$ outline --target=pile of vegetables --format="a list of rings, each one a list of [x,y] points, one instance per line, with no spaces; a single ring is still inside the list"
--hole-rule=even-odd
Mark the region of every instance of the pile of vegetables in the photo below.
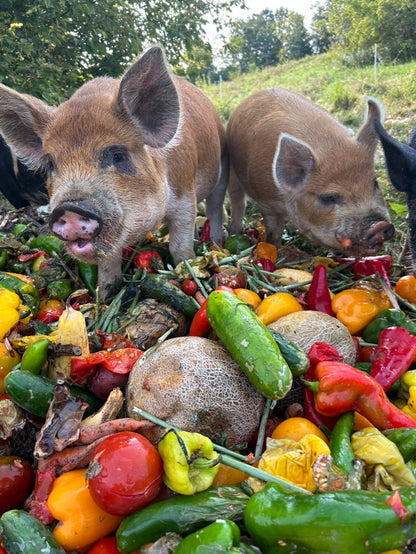
[[[208,242],[207,221],[195,246],[195,258],[173,266],[162,229],[124,251],[124,283],[105,306],[98,301],[96,268],[69,259],[60,240],[48,235],[40,215],[29,208],[3,214],[0,236],[0,553],[67,552],[80,554],[238,552],[276,553],[280,552],[359,553],[405,552],[416,538],[416,279],[388,254],[360,259],[315,255],[285,244],[279,251],[265,241],[259,224],[219,245]]]

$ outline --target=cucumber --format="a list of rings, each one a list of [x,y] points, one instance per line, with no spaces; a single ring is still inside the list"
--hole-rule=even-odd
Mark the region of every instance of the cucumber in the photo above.
[[[5,391],[16,404],[28,412],[42,418],[46,418],[49,406],[53,398],[53,393],[56,382],[39,375],[33,374],[27,371],[17,369],[10,372],[4,379],[4,385]],[[102,402],[92,393],[85,389],[75,385],[70,385],[69,389],[72,396],[83,400],[89,404],[84,414],[85,417],[95,412],[102,406]]]
[[[163,278],[155,274],[148,274],[140,281],[140,288],[143,294],[147,296],[170,305],[177,310],[183,313],[188,317],[193,318],[199,308],[199,305],[194,298],[185,293],[175,285]]]
[[[21,509],[14,509],[6,512],[0,517],[0,536],[2,543],[8,554],[32,554],[36,553],[55,554],[65,554],[65,551],[57,542],[49,528],[43,525],[38,519]]]
[[[292,373],[279,348],[266,327],[259,319],[248,305],[234,294],[223,291],[214,291],[208,296],[206,307],[208,320],[221,341],[233,358],[239,365],[253,386],[266,398],[276,400],[283,398],[290,390],[292,386]]]
[[[172,532],[183,535],[189,534],[219,519],[227,519],[242,524],[244,510],[252,493],[243,485],[213,487],[192,495],[177,495],[146,506],[124,518],[116,532],[117,544],[118,549],[123,552],[131,552],[139,550],[143,545],[155,541],[167,533]]]
[[[295,344],[283,335],[269,328],[267,329],[278,346],[291,371],[293,376],[297,377],[303,375],[307,370],[309,366],[309,360],[307,354]]]

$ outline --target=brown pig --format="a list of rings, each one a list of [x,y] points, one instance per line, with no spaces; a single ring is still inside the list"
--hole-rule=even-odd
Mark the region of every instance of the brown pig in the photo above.
[[[197,202],[207,199],[206,215],[210,221],[211,237],[219,243],[222,238],[222,207],[228,175],[228,159],[225,146],[225,132],[214,106],[194,85],[170,73],[161,48],[155,45],[134,62],[121,79],[97,78],[86,83],[67,101],[53,108],[31,96],[20,94],[4,86],[0,86],[0,132],[16,155],[30,168],[47,171],[47,186],[50,202],[50,226],[53,233],[65,241],[68,252],[79,260],[100,266],[98,281],[101,298],[107,298],[112,282],[121,280],[122,248],[143,237],[164,220],[168,223],[170,250],[175,263],[194,256],[193,243]]]
[[[310,241],[336,249],[348,248],[350,254],[358,256],[377,253],[394,232],[375,176],[374,156],[377,145],[377,136],[373,127],[374,120],[382,120],[382,108],[374,98],[367,98],[367,117],[355,138],[325,110],[297,93],[281,88],[270,88],[251,95],[240,104],[231,115],[227,127],[227,140],[231,165],[229,191],[231,206],[230,234],[240,233],[245,207],[244,192],[258,204],[264,219],[267,241],[279,245],[285,223],[288,222],[306,236]]]

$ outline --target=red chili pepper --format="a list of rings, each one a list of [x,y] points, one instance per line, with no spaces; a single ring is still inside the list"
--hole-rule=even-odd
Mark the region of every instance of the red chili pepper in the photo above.
[[[209,240],[210,236],[210,224],[208,219],[206,219],[204,223],[201,231],[200,238],[199,237],[200,242],[205,242]]]
[[[307,295],[307,300],[309,309],[326,313],[327,315],[334,316],[334,313],[331,306],[331,297],[327,282],[327,275],[325,266],[319,263],[315,268],[309,289]]]
[[[196,313],[192,320],[188,334],[190,336],[195,336],[204,337],[208,336],[212,329],[207,317],[206,308],[206,299]],[[220,290],[228,292],[235,294],[234,289],[223,285],[219,285],[215,290]]]
[[[62,314],[63,313],[63,309],[59,308],[46,308],[39,313],[33,318],[46,324],[49,324],[54,322],[57,321]]]
[[[304,385],[310,388],[315,392],[315,406],[318,412],[327,416],[338,416],[348,411],[357,411],[366,418],[376,427],[381,430],[404,427],[416,428],[416,420],[406,414],[389,401],[382,387],[374,378],[362,371],[346,364],[335,361],[322,361],[317,364],[314,377],[319,380],[312,383],[304,381]]]
[[[379,273],[390,287],[390,280],[389,282],[388,272],[392,267],[392,258],[388,255],[383,256],[375,257],[367,257],[356,261],[353,266],[353,271],[354,275],[357,280],[361,279],[364,276],[370,276]]]
[[[57,461],[42,471],[38,469],[36,472],[34,489],[29,500],[29,513],[45,525],[48,525],[52,523],[54,519],[47,506],[47,500],[52,489],[56,476],[56,472],[58,465]]]
[[[413,361],[416,354],[416,336],[412,335],[405,329],[401,327],[388,327],[381,331],[378,338],[378,343],[373,355],[370,372],[370,374],[382,387],[386,392],[392,385],[409,367]]]
[[[309,362],[310,362],[309,366],[303,377],[304,380],[309,381],[313,381],[315,378],[315,371],[317,364],[321,361],[342,361],[342,357],[335,348],[328,344],[319,342],[315,342],[311,347],[308,353]],[[305,386],[303,389],[303,397],[304,417],[308,419],[317,426],[324,426],[331,430],[335,424],[337,417],[327,417],[317,412],[315,405],[315,397],[314,392]]]
[[[16,261],[21,262],[25,262],[30,261],[39,257],[42,256],[46,258],[50,258],[50,255],[46,253],[46,252],[42,250],[38,250],[38,251],[25,254],[21,254],[17,256]]]
[[[70,375],[75,383],[81,383],[96,371],[98,365],[101,365],[110,371],[117,374],[126,374],[131,370],[134,364],[143,352],[136,348],[123,348],[112,351],[100,351],[90,354],[85,360],[80,360],[75,357],[71,359],[71,370]]]

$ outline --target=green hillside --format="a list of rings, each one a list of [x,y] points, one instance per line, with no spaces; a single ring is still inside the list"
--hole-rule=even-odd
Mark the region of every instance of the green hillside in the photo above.
[[[395,65],[378,65],[375,71],[373,66],[361,68],[350,68],[341,65],[332,53],[318,55],[238,76],[234,80],[214,85],[198,84],[212,100],[225,123],[233,109],[247,96],[259,90],[270,87],[284,87],[297,91],[326,109],[337,119],[355,132],[363,121],[366,96],[374,96],[382,103],[385,111],[385,127],[396,139],[405,140],[416,121],[416,61]],[[395,239],[387,248],[397,255],[404,243],[407,229],[406,218],[405,198],[403,194],[397,193],[389,183],[386,175],[383,155],[380,147],[376,160],[379,182],[383,189],[390,212],[397,231]]]

